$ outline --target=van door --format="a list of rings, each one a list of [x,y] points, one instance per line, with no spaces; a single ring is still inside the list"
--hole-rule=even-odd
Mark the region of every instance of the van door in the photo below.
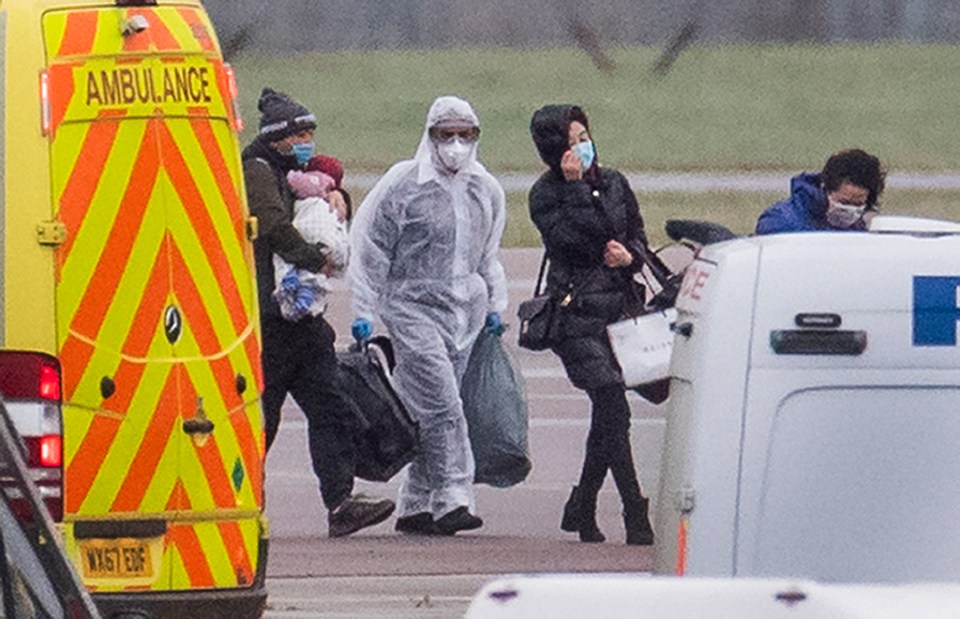
[[[173,588],[244,586],[252,583],[256,566],[262,486],[262,438],[259,403],[259,347],[254,333],[256,298],[251,276],[253,265],[247,246],[240,193],[240,169],[236,159],[223,158],[222,148],[234,138],[225,119],[195,118],[169,118],[158,127],[161,159],[169,182],[165,186],[168,219],[169,257],[174,303],[167,311],[180,313],[178,318],[168,315],[167,324],[173,329],[181,322],[182,334],[171,333],[179,385],[179,395],[180,483],[177,508],[181,515],[171,531],[178,544],[179,561],[173,575]],[[222,547],[223,560],[199,562],[196,545],[207,539]],[[187,162],[212,160],[216,165],[198,166]]]
[[[261,381],[252,252],[245,230],[246,213],[228,81],[204,15],[190,7],[107,8],[48,12],[43,19],[48,58],[53,219],[65,235],[57,251],[57,323],[64,387],[65,538],[85,583],[102,591],[197,589],[251,586],[260,563],[263,443],[259,404]],[[140,16],[138,29],[123,35],[123,25]],[[108,561],[116,557],[134,557],[129,561]]]
[[[960,578],[960,521],[954,517],[958,496],[954,485],[960,472],[960,452],[955,448],[960,436],[960,362],[954,345],[928,345],[914,333],[917,322],[931,317],[956,342],[957,263],[960,256],[960,239],[954,236],[879,234],[840,235],[824,234],[765,241],[758,278],[741,449],[735,575],[740,576],[791,576],[825,581],[874,582],[945,581]],[[930,306],[922,285],[929,280],[944,284],[936,293],[947,298]]]

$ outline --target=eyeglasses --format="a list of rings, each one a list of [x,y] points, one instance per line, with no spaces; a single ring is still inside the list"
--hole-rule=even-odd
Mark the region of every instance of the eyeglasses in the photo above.
[[[430,127],[429,134],[432,140],[443,143],[450,142],[457,137],[466,142],[474,142],[478,140],[480,133],[480,127],[474,127],[450,128],[440,127]]]

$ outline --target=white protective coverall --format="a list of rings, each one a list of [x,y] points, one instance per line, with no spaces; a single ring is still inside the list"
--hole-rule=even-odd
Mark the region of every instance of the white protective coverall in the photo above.
[[[467,101],[450,96],[438,98],[430,108],[423,136],[414,159],[396,163],[378,182],[360,205],[351,228],[351,261],[348,269],[355,317],[370,320],[379,315],[393,341],[398,359],[394,377],[397,392],[420,427],[420,448],[401,487],[397,517],[431,512],[435,520],[463,505],[475,513],[474,464],[459,388],[472,346],[489,312],[502,312],[507,306],[506,278],[497,255],[505,223],[505,195],[499,183],[477,160],[477,142],[473,142],[465,164],[453,172],[439,159],[438,146],[428,135],[430,127],[445,121],[465,121],[479,128],[478,118]]]

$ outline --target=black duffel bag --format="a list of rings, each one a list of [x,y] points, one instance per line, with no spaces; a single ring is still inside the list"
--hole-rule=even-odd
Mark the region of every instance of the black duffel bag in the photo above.
[[[350,350],[337,352],[338,385],[344,400],[349,406],[357,421],[356,445],[357,457],[355,476],[371,481],[387,482],[401,469],[412,460],[418,445],[418,425],[411,417],[394,390],[389,378],[393,363],[392,345],[387,337],[377,336],[362,346],[353,345]]]

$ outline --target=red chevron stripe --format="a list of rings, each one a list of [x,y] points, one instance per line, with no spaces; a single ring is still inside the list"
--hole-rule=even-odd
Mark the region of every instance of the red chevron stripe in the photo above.
[[[177,365],[169,376],[135,456],[131,459],[126,471],[123,483],[115,496],[111,511],[123,511],[128,512],[137,511],[157,470],[159,463],[175,429],[180,416],[176,406],[177,402],[176,392],[177,376],[183,369]]]
[[[64,488],[65,495],[64,499],[65,513],[74,514],[78,512],[89,491],[101,467],[103,459],[113,444],[121,423],[119,419],[103,416],[96,416],[90,425],[81,445],[72,461],[66,470]]]
[[[251,562],[238,522],[220,522],[218,528],[226,548],[230,555],[230,559],[240,585],[252,584],[254,574],[251,568]]]
[[[126,270],[118,265],[127,265],[159,172],[160,163],[157,150],[152,139],[158,121],[149,121],[148,126],[135,161],[131,175],[110,233],[94,273],[85,291],[84,296],[71,323],[71,329],[90,338],[96,338],[111,304],[118,285]]]
[[[211,122],[206,119],[192,119],[191,124],[195,135],[203,151],[207,162],[214,176],[221,195],[234,226],[234,230],[240,247],[244,247],[246,243],[245,223],[238,188],[234,183],[228,171],[228,166],[214,134]]]
[[[203,446],[194,444],[195,450],[204,472],[204,476],[217,508],[237,508],[237,503],[216,438],[212,433]],[[189,490],[190,484],[185,481],[185,487]]]
[[[229,262],[223,249],[223,243],[217,233],[209,213],[208,206],[204,202],[189,168],[168,128],[164,125],[160,125],[159,134],[161,149],[164,154],[164,167],[172,182],[186,214],[190,220],[204,250],[209,264],[221,285],[221,292],[237,333],[242,332],[246,327],[248,321],[236,282],[231,271]]]
[[[244,344],[250,364],[255,374],[255,383],[257,387],[257,392],[262,393],[264,389],[264,384],[262,371],[260,345],[258,339],[251,333],[246,339]]]
[[[189,499],[186,493],[181,479],[177,479],[172,490],[167,502],[166,511],[189,510],[191,507]]]
[[[59,357],[62,368],[62,374],[64,401],[69,403],[73,398],[76,389],[83,377],[94,351],[94,347],[72,336],[68,335],[59,353]]]
[[[192,587],[201,588],[210,588],[214,586],[214,579],[206,560],[204,551],[199,541],[197,534],[192,525],[186,524],[175,524],[168,530],[167,540],[178,549]]]
[[[49,93],[51,109],[51,135],[55,136],[73,97],[75,90],[73,73],[76,68],[81,67],[82,63],[55,64],[48,68],[49,88]]]
[[[89,55],[93,48],[97,27],[98,11],[75,11],[67,15],[66,28],[57,56],[84,55]]]
[[[215,51],[213,39],[208,29],[196,10],[188,8],[179,8],[178,11],[181,16],[190,27],[192,33],[204,51]]]
[[[126,112],[122,110],[104,111],[98,114],[97,122],[92,123],[87,131],[82,148],[68,180],[59,198],[58,218],[66,227],[68,232],[67,239],[57,250],[57,279],[74,245],[82,222],[89,209],[98,185],[102,176],[110,153],[114,145],[119,127],[119,122],[109,122],[110,119],[124,116]]]

